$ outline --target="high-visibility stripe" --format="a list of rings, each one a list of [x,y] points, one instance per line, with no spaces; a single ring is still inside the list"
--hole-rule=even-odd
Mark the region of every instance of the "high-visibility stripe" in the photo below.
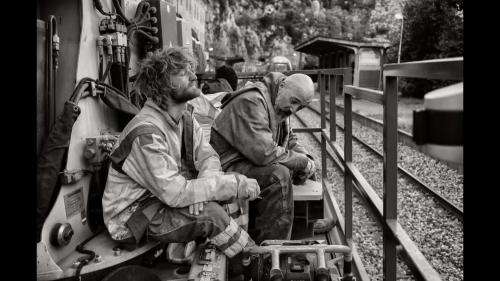
[[[218,245],[220,250],[224,250],[228,248],[236,242],[240,237],[242,230],[239,226],[238,228],[238,231],[233,235],[231,237],[226,243],[222,245]]]
[[[247,232],[242,230],[239,236],[239,239],[236,241],[230,246],[223,250],[221,249],[229,258],[233,257],[237,254],[242,251],[244,247],[249,243],[250,238]]]
[[[244,226],[248,225],[249,219],[249,218],[248,214],[244,214],[240,215],[237,219],[236,217],[236,221],[239,226],[244,228]]]
[[[221,246],[227,243],[231,238],[233,236],[237,233],[239,228],[236,222],[231,218],[228,226],[221,232],[212,238],[211,239],[212,242],[217,246]]]
[[[118,147],[110,154],[111,164],[114,169],[120,173],[125,174],[122,169],[123,165],[131,150],[133,142],[135,138],[143,135],[147,135],[156,134],[162,136],[164,136],[160,129],[158,129],[155,125],[151,125],[141,124],[136,127],[128,133],[126,137],[120,142]]]
[[[230,214],[234,213],[240,210],[240,207],[238,202],[231,202],[233,203],[229,203],[225,205],[226,209],[226,211],[229,215]]]
[[[136,137],[142,137],[140,136],[155,134],[164,137],[163,133],[157,126],[150,124],[140,124],[130,131],[120,143],[118,147],[111,153],[110,158],[112,167],[121,174],[126,174],[122,169],[124,163],[131,151],[133,142]],[[194,162],[193,146],[194,142],[193,127],[193,120],[190,111],[183,111],[183,130],[181,150],[181,169],[187,170],[187,176],[189,179],[197,177],[198,173],[195,167]],[[143,137],[141,140],[141,145],[145,145],[152,142],[152,138]]]

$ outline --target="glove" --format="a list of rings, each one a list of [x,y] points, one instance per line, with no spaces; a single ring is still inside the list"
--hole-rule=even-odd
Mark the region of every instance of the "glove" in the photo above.
[[[315,175],[315,162],[308,155],[307,160],[307,164],[304,170],[294,172],[292,180],[293,184],[298,185],[302,185],[307,179],[312,178],[314,179]]]
[[[238,186],[237,187],[237,198],[242,199],[247,199],[251,201],[257,198],[260,193],[260,187],[255,179],[249,178],[243,175],[239,174],[234,174],[235,177],[237,181]]]
[[[304,172],[307,176],[307,178],[308,178],[314,174],[316,169],[314,160],[308,157],[309,160],[305,169]]]

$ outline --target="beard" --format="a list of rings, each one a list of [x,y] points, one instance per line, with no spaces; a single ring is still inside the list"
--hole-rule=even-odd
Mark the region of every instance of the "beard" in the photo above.
[[[281,110],[283,109],[278,108],[275,110],[278,118],[279,123],[280,122],[284,120],[290,116],[292,115],[292,111],[289,109]]]
[[[173,101],[179,104],[184,103],[201,95],[201,90],[196,87],[196,83],[190,83],[189,86],[183,89],[174,89],[171,93],[171,97]]]

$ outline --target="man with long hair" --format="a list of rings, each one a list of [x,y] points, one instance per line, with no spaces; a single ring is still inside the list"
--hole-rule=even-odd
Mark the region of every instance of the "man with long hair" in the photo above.
[[[206,237],[230,258],[254,245],[253,241],[222,208],[219,202],[227,202],[237,199],[255,199],[260,191],[257,181],[236,173],[226,174],[222,172],[218,155],[203,137],[202,130],[186,106],[186,102],[200,95],[200,91],[197,87],[193,61],[189,54],[178,48],[171,48],[161,51],[157,51],[143,60],[134,86],[136,91],[147,98],[143,108],[128,124],[119,137],[118,144],[111,154],[111,163],[102,202],[104,221],[113,239],[119,242],[137,244],[144,238],[158,240],[165,242],[186,242]]]

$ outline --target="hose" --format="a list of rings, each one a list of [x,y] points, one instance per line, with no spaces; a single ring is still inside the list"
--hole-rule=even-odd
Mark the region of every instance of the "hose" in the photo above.
[[[56,104],[55,100],[56,94],[56,88],[58,63],[59,47],[59,40],[57,28],[57,21],[55,16],[51,15],[48,22],[49,26],[48,27],[47,50],[47,65],[48,69],[47,82],[47,89],[46,112],[47,112],[46,119],[46,135],[50,130],[55,121],[56,113]]]
[[[101,4],[100,0],[93,0],[94,5],[97,10],[103,15],[107,16],[111,16],[116,15],[115,13],[107,12],[106,13],[103,9],[102,2]]]
[[[83,267],[96,258],[96,254],[94,251],[90,250],[84,248],[85,244],[87,243],[94,238],[103,231],[103,228],[101,228],[97,231],[91,236],[78,245],[77,246],[75,250],[80,253],[88,255],[89,256],[85,258],[80,260],[80,263],[79,263],[75,273],[75,280],[81,281],[81,271]]]
[[[116,11],[118,16],[122,19],[126,26],[130,25],[131,23],[126,17],[120,5],[119,0],[113,0],[112,2],[114,7]]]

